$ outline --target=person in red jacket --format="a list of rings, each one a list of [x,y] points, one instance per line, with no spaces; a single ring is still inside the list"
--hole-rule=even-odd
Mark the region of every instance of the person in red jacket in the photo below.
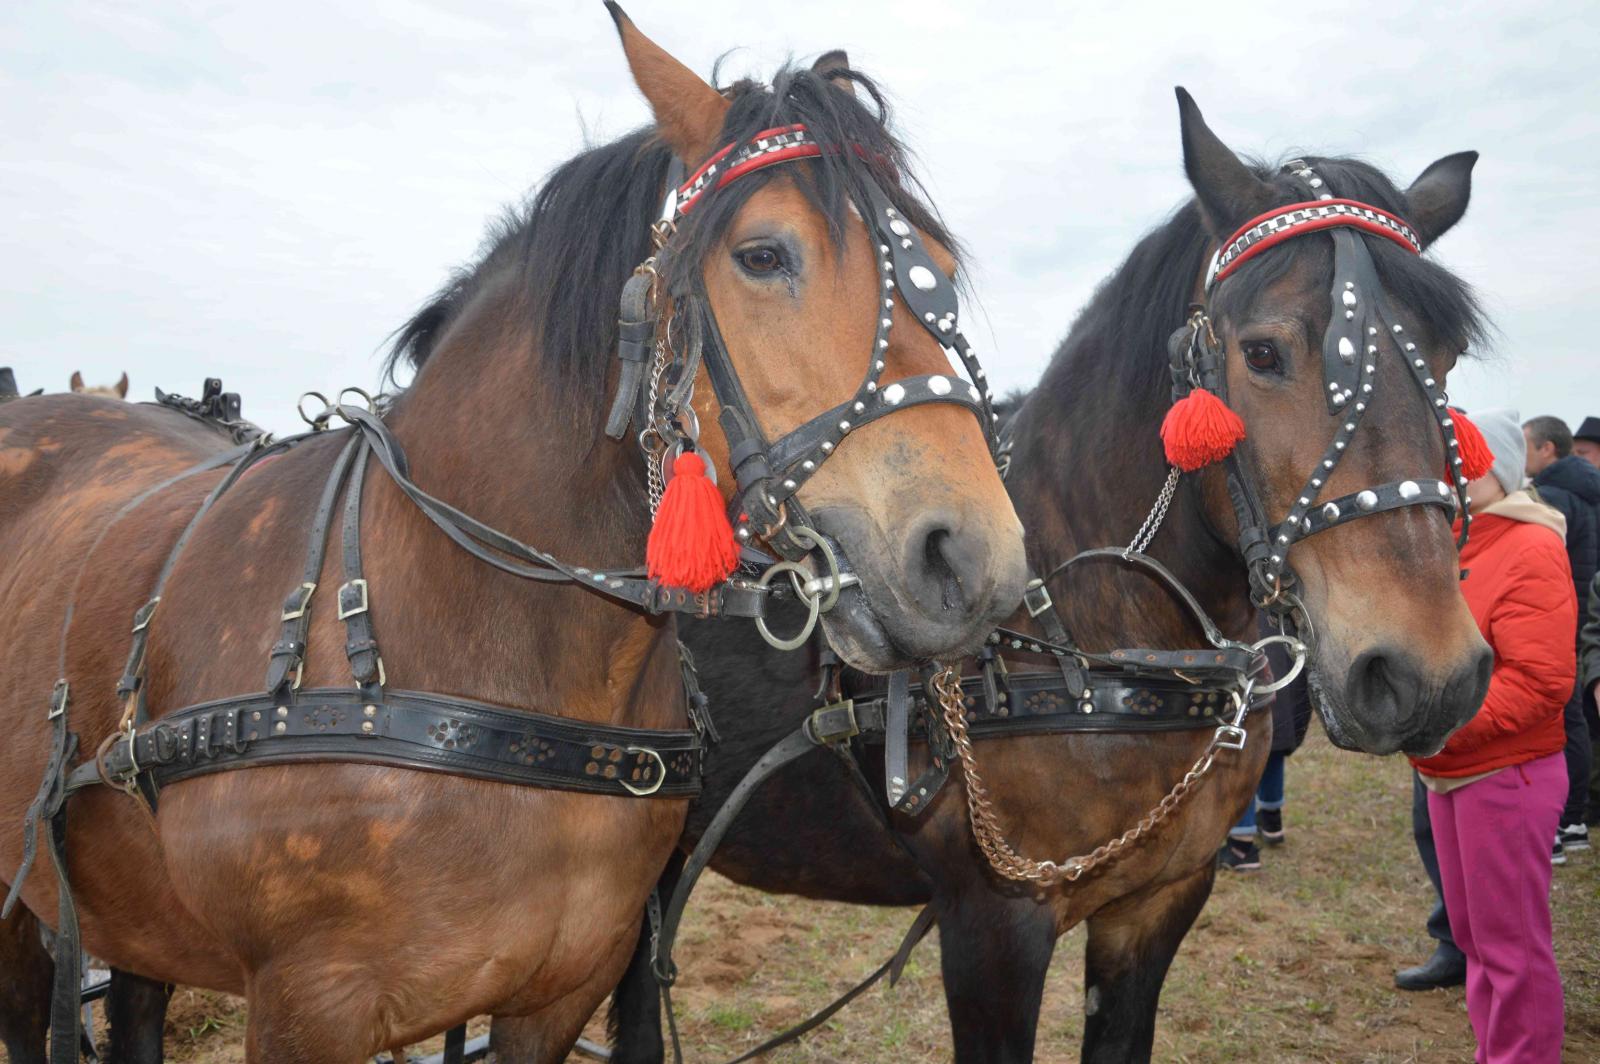
[[[1466,1001],[1481,1064],[1558,1064],[1563,1042],[1563,991],[1553,952],[1550,909],[1551,847],[1567,788],[1563,709],[1575,682],[1577,609],[1561,514],[1521,490],[1524,460],[1522,435],[1515,411],[1486,411],[1474,416],[1495,455],[1493,472],[1469,485],[1473,522],[1461,556],[1463,596],[1495,655],[1487,696],[1479,712],[1432,757],[1412,759],[1425,786],[1450,930],[1467,959]]]

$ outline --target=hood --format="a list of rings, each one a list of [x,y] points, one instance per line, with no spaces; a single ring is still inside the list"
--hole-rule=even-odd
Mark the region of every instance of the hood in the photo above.
[[[1552,486],[1568,491],[1590,506],[1600,505],[1600,470],[1575,455],[1566,455],[1544,469],[1533,481],[1538,486]]]
[[[1564,515],[1553,507],[1536,499],[1525,489],[1512,493],[1478,512],[1474,517],[1493,516],[1519,522],[1540,525],[1555,531],[1565,542],[1566,522]]]

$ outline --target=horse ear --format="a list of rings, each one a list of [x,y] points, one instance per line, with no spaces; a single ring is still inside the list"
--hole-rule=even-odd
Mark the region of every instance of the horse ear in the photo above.
[[[117,383],[116,388],[119,398],[125,399],[127,395],[129,387],[129,379],[125,370]]]
[[[84,389],[85,385],[80,371],[74,371],[70,379],[69,386],[71,391],[75,393],[81,393]]]
[[[1466,211],[1471,194],[1471,172],[1478,158],[1477,151],[1465,151],[1441,158],[1426,168],[1405,192],[1406,220],[1410,222],[1425,246],[1430,245],[1458,222]]]
[[[650,104],[664,140],[691,166],[708,156],[717,146],[729,104],[715,89],[641,33],[617,3],[606,0],[606,6],[614,21],[635,83]]]
[[[812,71],[825,78],[833,85],[855,96],[855,82],[848,77],[840,76],[842,72],[850,69],[849,57],[843,49],[837,49],[828,52],[818,58],[813,65]]]
[[[1268,209],[1272,202],[1271,186],[1255,175],[1207,126],[1195,101],[1183,87],[1175,89],[1179,106],[1182,141],[1186,174],[1197,195],[1208,230],[1215,239],[1223,240],[1241,224]]]

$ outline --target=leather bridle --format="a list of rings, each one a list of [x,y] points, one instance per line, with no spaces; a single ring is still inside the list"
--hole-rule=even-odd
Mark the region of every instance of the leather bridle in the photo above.
[[[796,494],[852,432],[900,410],[935,403],[955,404],[973,412],[994,454],[997,419],[983,369],[959,328],[957,288],[933,260],[920,234],[875,179],[864,175],[848,183],[848,195],[871,235],[881,301],[866,371],[853,395],[777,439],[769,441],[747,395],[719,327],[701,268],[676,272],[669,267],[686,220],[705,201],[740,178],[780,163],[859,148],[818,144],[802,124],[764,130],[719,150],[685,181],[672,181],[654,233],[657,251],[639,267],[624,289],[619,320],[621,375],[606,426],[607,435],[620,440],[635,420],[650,469],[653,505],[676,454],[697,444],[698,424],[691,407],[694,384],[702,364],[721,409],[719,418],[736,483],[728,514],[749,562],[789,572],[802,599],[817,600],[805,591],[796,562],[819,553],[827,568],[820,590],[828,607],[855,577],[839,572],[840,549],[814,530]],[[950,374],[928,374],[882,382],[898,296],[924,330],[961,360],[970,380]],[[776,646],[797,647],[811,630],[787,640],[776,640],[762,625],[762,631]],[[783,560],[779,562],[754,549],[758,541]]]
[[[1461,519],[1460,544],[1465,544],[1470,519],[1458,440],[1448,398],[1399,317],[1387,303],[1370,251],[1360,234],[1378,235],[1414,254],[1422,254],[1422,242],[1408,223],[1381,208],[1337,197],[1303,159],[1286,162],[1282,172],[1303,181],[1311,199],[1274,209],[1245,223],[1216,251],[1207,274],[1204,303],[1193,308],[1188,322],[1173,334],[1169,347],[1174,401],[1201,387],[1226,398],[1225,353],[1212,328],[1208,307],[1219,287],[1247,261],[1295,237],[1326,231],[1335,242],[1331,318],[1323,339],[1322,361],[1328,414],[1341,420],[1334,437],[1283,519],[1274,523],[1267,515],[1258,480],[1237,448],[1225,459],[1229,494],[1239,526],[1238,545],[1249,571],[1252,600],[1284,624],[1296,627],[1307,641],[1312,637],[1304,607],[1293,590],[1298,582],[1289,561],[1291,548],[1309,537],[1357,519],[1410,506],[1436,506]],[[1384,355],[1399,356],[1424,395],[1444,437],[1451,484],[1435,475],[1419,475],[1374,485],[1319,504],[1319,498],[1372,403],[1378,366]]]

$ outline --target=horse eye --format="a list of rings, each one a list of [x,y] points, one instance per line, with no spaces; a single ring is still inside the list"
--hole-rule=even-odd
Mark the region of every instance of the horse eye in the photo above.
[[[736,258],[740,265],[746,272],[757,276],[770,274],[783,269],[785,264],[781,253],[775,248],[764,246],[740,250],[736,254]]]
[[[1272,372],[1281,368],[1279,356],[1275,346],[1269,341],[1253,341],[1242,344],[1242,349],[1247,365],[1254,371],[1262,373]]]

